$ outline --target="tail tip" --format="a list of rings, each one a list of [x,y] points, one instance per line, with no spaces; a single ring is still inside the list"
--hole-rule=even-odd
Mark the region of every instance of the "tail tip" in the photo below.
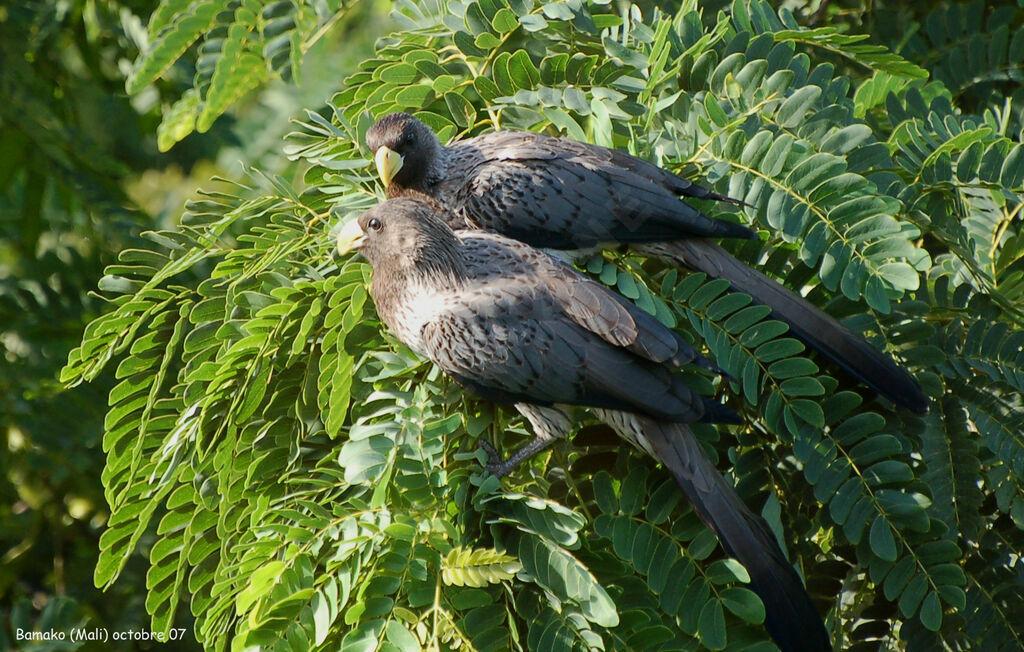
[[[758,239],[757,232],[744,225],[735,222],[719,221],[723,225],[720,237],[734,238],[739,239]]]
[[[919,391],[909,396],[903,397],[897,403],[917,415],[921,416],[926,415],[929,410],[929,401],[923,392]]]
[[[709,398],[704,400],[704,414],[700,421],[707,423],[717,423],[738,425],[743,423],[742,418],[732,409],[712,399]]]

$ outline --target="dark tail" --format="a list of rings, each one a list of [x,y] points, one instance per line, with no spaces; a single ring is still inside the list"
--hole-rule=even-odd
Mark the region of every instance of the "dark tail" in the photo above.
[[[763,519],[751,512],[707,457],[700,443],[686,425],[662,422],[637,416],[638,424],[661,461],[672,474],[700,517],[717,535],[727,553],[743,564],[751,578],[752,589],[760,596],[766,611],[765,625],[770,635],[783,652],[816,652],[832,650],[828,633],[800,578],[779,547],[776,539]]]
[[[908,372],[856,334],[797,294],[740,261],[713,242],[701,238],[661,244],[634,246],[638,251],[670,259],[675,263],[705,273],[711,278],[728,280],[734,290],[750,295],[756,302],[770,307],[775,318],[789,325],[790,333],[875,391],[895,403],[919,414],[927,412],[928,401],[917,382]]]

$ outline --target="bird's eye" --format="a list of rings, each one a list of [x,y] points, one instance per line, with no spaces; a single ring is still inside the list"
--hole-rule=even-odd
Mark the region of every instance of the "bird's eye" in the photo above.
[[[367,223],[368,228],[373,231],[378,232],[382,229],[382,222],[377,218],[371,218]]]
[[[405,141],[408,145],[414,143],[416,139],[416,134],[412,131],[408,131],[405,136]]]

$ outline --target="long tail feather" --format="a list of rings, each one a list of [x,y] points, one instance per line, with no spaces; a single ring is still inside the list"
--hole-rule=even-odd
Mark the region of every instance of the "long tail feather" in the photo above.
[[[637,425],[660,460],[672,474],[700,517],[717,535],[727,553],[744,565],[750,575],[752,588],[762,598],[766,613],[765,625],[773,639],[783,652],[817,652],[831,650],[828,633],[799,576],[785,557],[772,533],[763,519],[751,512],[707,457],[701,445],[689,428],[682,424],[658,422],[644,417],[634,417]]]
[[[707,274],[711,278],[728,280],[734,290],[750,295],[756,302],[770,307],[775,318],[788,324],[793,335],[875,391],[893,402],[919,414],[926,412],[928,401],[916,380],[904,369],[865,340],[797,294],[738,260],[714,242],[702,238],[668,243],[636,246],[637,251],[670,259],[675,263]]]

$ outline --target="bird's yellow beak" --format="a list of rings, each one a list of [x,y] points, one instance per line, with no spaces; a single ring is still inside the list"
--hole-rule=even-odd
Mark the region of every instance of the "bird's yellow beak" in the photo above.
[[[361,246],[366,237],[359,224],[357,219],[351,219],[338,234],[337,248],[339,255],[343,255]]]
[[[396,174],[399,172],[403,165],[404,159],[402,155],[392,150],[386,146],[382,146],[376,150],[374,159],[377,171],[385,187],[389,185]]]

